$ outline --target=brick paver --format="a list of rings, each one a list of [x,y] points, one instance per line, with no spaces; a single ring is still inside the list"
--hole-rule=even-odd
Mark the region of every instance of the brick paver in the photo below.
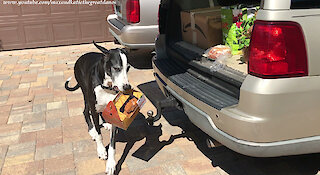
[[[64,89],[64,83],[66,79],[73,75],[73,67],[78,57],[87,52],[99,51],[91,44],[0,52],[0,175],[23,174],[104,174],[106,161],[97,159],[96,146],[87,132],[87,126],[83,117],[83,97],[80,90],[69,92]],[[205,140],[209,137],[193,125],[182,111],[171,109],[165,111],[162,118],[153,126],[148,126],[144,119],[148,110],[156,110],[151,102],[163,97],[154,80],[150,59],[146,53],[142,54],[138,51],[133,51],[130,55],[129,61],[133,67],[129,72],[129,81],[136,89],[140,89],[148,97],[149,101],[141,111],[127,131],[119,130],[116,137],[117,142],[116,157],[118,174],[127,175],[144,174],[191,175],[195,174],[212,175],[237,174],[317,174],[320,167],[320,154],[277,158],[253,158],[241,155],[230,150],[213,140],[209,149]],[[103,142],[107,146],[109,142],[109,132],[102,128]],[[107,49],[120,47],[111,43],[102,43]],[[70,82],[71,86],[76,84],[74,77]]]
[[[28,175],[35,174],[33,175],[43,174],[43,160],[39,161],[35,161],[26,163],[22,163],[22,164],[5,167],[3,167],[1,175],[11,175],[15,174],[24,175]]]
[[[74,172],[75,168],[74,162],[73,160],[73,156],[71,153],[70,155],[62,156],[55,158],[50,159],[46,159],[44,162],[44,174],[63,174],[70,173]]]

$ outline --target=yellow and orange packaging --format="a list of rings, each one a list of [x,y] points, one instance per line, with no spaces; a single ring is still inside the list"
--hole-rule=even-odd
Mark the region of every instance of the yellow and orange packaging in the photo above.
[[[107,106],[102,113],[102,115],[106,122],[108,122],[116,126],[125,130],[127,129],[141,109],[146,102],[146,99],[143,93],[138,91],[132,90],[131,91],[126,93],[120,92],[118,94],[113,101],[110,101]]]

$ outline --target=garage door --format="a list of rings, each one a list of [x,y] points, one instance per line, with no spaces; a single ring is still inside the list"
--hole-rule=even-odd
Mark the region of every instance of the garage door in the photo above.
[[[44,5],[3,5],[3,0],[0,0],[0,45],[2,50],[6,50],[28,48],[64,45],[84,43],[88,43],[94,40],[98,42],[112,40],[112,38],[108,31],[106,21],[106,16],[112,12],[111,5]]]

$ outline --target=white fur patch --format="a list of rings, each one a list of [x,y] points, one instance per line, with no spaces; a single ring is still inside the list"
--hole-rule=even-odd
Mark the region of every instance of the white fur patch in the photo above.
[[[97,139],[99,135],[96,130],[94,126],[93,128],[89,130],[89,135],[91,136],[92,140],[97,140]]]
[[[108,123],[104,123],[102,124],[105,129],[110,131],[112,128],[112,124]]]
[[[128,63],[127,60],[127,58],[125,54],[121,52],[120,51],[120,56],[122,60],[122,62],[126,69]]]
[[[97,154],[100,159],[102,159],[106,160],[107,158],[107,153],[102,141],[102,136],[98,134],[94,126],[93,128],[89,130],[89,133],[92,138],[93,141],[94,139],[97,145]]]
[[[96,140],[97,146],[97,153],[99,158],[105,160],[107,159],[107,153],[102,141],[102,136],[100,135],[99,134]]]
[[[66,80],[69,81],[73,78],[71,77],[70,77]]]
[[[116,165],[115,159],[114,156],[115,153],[111,151],[110,152],[110,148],[109,146],[108,153],[108,159],[106,163],[106,170],[105,172],[109,175],[113,175],[115,171]],[[113,157],[110,156],[112,155]]]
[[[103,111],[109,102],[113,100],[116,96],[116,95],[111,94],[107,92],[99,85],[100,86],[95,87],[94,90],[96,98],[96,102],[95,107],[97,112],[100,113],[98,112],[103,112]]]
[[[103,80],[103,84],[104,86],[108,86],[108,82],[112,82],[112,81],[111,77],[106,74],[108,73],[105,73],[105,79]]]
[[[108,151],[109,159],[113,159],[114,161],[115,157],[115,149],[112,147],[110,145]]]
[[[110,145],[114,145],[111,143],[116,141],[114,139],[116,132],[115,134],[116,130],[115,126],[112,126],[110,133],[110,144],[108,150],[108,159],[106,163],[106,170],[105,172],[109,175],[113,175],[116,167],[115,155],[115,151],[116,151],[114,147]]]
[[[128,64],[126,55],[123,53],[121,52],[119,53],[122,61],[122,70],[119,72],[112,72],[112,74],[113,74],[115,78],[114,78],[115,80],[113,82],[113,86],[117,86],[118,87],[120,91],[121,91],[125,90],[123,88],[124,85],[129,84],[128,78],[127,75],[127,70]]]

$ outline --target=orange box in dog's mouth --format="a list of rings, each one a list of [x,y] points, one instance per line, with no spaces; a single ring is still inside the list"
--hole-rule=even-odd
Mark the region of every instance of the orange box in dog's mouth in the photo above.
[[[108,122],[116,126],[125,130],[127,129],[141,109],[146,102],[146,99],[143,93],[138,91],[132,90],[130,91],[125,93],[121,92],[118,93],[114,100],[109,102],[107,106],[102,113],[102,115],[106,122]]]

